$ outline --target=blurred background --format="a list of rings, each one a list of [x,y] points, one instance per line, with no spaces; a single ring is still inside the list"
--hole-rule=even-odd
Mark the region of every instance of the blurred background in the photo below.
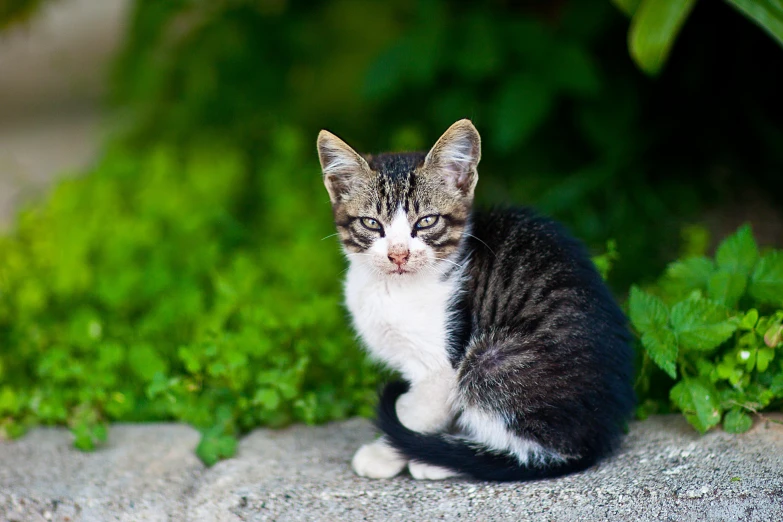
[[[680,256],[709,254],[720,239],[748,221],[762,246],[783,245],[783,7],[778,0],[693,1],[607,0],[494,1],[394,0],[388,2],[264,0],[0,0],[0,221],[6,231],[0,242],[0,422],[11,436],[38,422],[70,424],[79,446],[87,448],[104,438],[107,420],[183,419],[205,432],[199,453],[207,462],[232,453],[235,435],[258,425],[282,425],[293,420],[315,422],[370,412],[380,375],[360,354],[340,306],[340,275],[345,266],[332,233],[328,198],[321,184],[314,143],[318,130],[326,127],[363,152],[426,149],[456,119],[471,117],[482,135],[484,146],[478,197],[482,204],[525,203],[564,222],[610,269],[607,279],[622,301],[631,283],[654,280],[667,262]]]

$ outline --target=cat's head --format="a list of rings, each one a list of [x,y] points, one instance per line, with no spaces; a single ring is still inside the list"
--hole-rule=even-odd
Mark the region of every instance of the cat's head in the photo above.
[[[338,233],[346,252],[352,263],[362,263],[381,276],[402,277],[423,273],[441,274],[450,263],[449,257],[456,252],[467,226],[478,176],[477,168],[480,158],[480,136],[470,120],[464,119],[452,125],[427,153],[382,154],[373,156],[361,156],[339,138],[325,130],[320,132],[317,144],[324,182],[330,197]]]

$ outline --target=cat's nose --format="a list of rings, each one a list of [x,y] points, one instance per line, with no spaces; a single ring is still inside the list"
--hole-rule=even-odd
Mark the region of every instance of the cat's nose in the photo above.
[[[408,249],[404,250],[390,251],[388,255],[389,260],[393,263],[400,267],[408,261],[409,255],[410,253]]]

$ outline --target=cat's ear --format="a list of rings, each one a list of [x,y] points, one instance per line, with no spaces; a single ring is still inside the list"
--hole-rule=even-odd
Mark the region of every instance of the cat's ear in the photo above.
[[[470,120],[462,119],[453,124],[439,139],[426,156],[424,168],[428,175],[438,176],[449,186],[458,190],[463,196],[472,197],[478,179],[477,166],[480,160],[481,152],[481,142],[479,133]]]
[[[367,162],[345,142],[333,134],[325,130],[320,130],[317,141],[317,147],[325,185],[333,204],[341,200],[353,187],[367,179],[371,172],[370,168]]]

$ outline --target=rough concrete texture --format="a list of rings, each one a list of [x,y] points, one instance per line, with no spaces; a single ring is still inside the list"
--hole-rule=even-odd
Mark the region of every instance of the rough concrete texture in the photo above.
[[[72,449],[65,429],[39,429],[17,441],[0,443],[0,520],[56,520],[60,521],[149,520],[237,521],[242,520],[438,520],[671,520],[770,521],[783,520],[783,425],[759,421],[751,432],[739,436],[716,431],[700,437],[678,416],[664,416],[633,424],[622,450],[616,456],[586,472],[558,479],[521,484],[494,484],[455,479],[444,482],[416,482],[407,475],[379,482],[354,476],[348,464],[354,450],[375,435],[368,421],[356,419],[321,427],[296,426],[282,431],[256,430],[241,441],[237,456],[205,470],[192,454],[199,436],[193,429],[179,425],[147,425],[113,426],[107,446],[89,455]]]

